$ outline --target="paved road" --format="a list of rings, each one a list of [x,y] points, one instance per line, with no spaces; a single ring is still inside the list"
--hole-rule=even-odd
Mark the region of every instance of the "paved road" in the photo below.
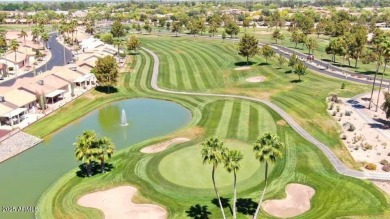
[[[63,52],[64,54],[64,47],[56,40],[57,34],[53,32],[50,36],[48,43],[51,49],[50,49],[52,54],[51,58],[47,63],[47,70],[51,70],[54,66],[63,66],[64,64],[64,57]],[[6,81],[0,82],[0,86],[10,86],[15,83],[16,79],[15,78]],[[71,60],[72,56],[71,52],[69,50],[65,48],[66,60],[68,62]],[[32,70],[28,72],[23,74],[24,75],[19,76],[19,78],[28,77],[34,77],[34,75],[33,70]],[[46,64],[36,69],[37,74],[39,71],[45,72],[46,68]]]
[[[315,60],[311,62],[315,65],[307,64],[307,67],[312,70],[323,74],[341,79],[355,82],[360,83],[367,84],[371,85],[372,83],[373,77],[364,75],[362,74],[358,74],[349,70],[337,67],[327,62],[320,60],[315,59]],[[271,46],[275,48],[275,52],[282,55],[286,58],[290,58],[290,54],[295,53],[298,56],[306,60],[307,54],[302,53],[286,47],[280,45],[272,44]],[[341,75],[338,73],[333,72],[337,71],[349,74],[350,75],[360,75],[358,76],[362,78],[350,77],[350,76],[346,78],[345,75]],[[325,67],[325,69],[316,67],[318,65]],[[390,81],[386,79],[382,80],[387,83]],[[376,84],[379,85],[379,81],[377,77],[377,81]],[[287,51],[289,54],[286,54]],[[329,69],[327,69],[328,67],[329,65]]]
[[[326,145],[322,143],[316,139],[307,132],[290,116],[284,111],[280,108],[274,104],[268,101],[250,97],[236,95],[220,94],[203,93],[189,92],[184,92],[168,90],[163,89],[158,86],[157,82],[159,71],[159,59],[157,55],[152,51],[148,49],[142,48],[147,52],[151,54],[154,60],[153,71],[151,83],[152,88],[157,91],[166,93],[186,95],[201,96],[224,97],[248,100],[265,104],[276,112],[297,132],[304,138],[316,146],[322,151],[332,164],[336,171],[340,174],[356,178],[363,179],[388,180],[390,180],[390,174],[386,173],[373,173],[363,172],[351,169],[345,166]]]

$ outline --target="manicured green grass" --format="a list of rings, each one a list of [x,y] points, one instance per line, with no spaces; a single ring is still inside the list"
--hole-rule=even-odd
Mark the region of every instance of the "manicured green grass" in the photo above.
[[[329,40],[337,38],[323,35],[321,34],[319,38],[316,33],[314,33],[309,35],[309,37],[316,39],[318,44],[318,48],[314,50],[314,54],[316,59],[320,59],[326,61],[337,66],[342,67],[353,72],[364,74],[371,75],[375,72],[376,68],[376,63],[363,64],[361,60],[358,60],[357,68],[355,68],[355,60],[353,59],[350,60],[350,66],[348,66],[348,61],[343,59],[344,58],[336,55],[336,63],[331,63],[331,55],[326,53],[325,49],[329,44]],[[267,28],[258,28],[254,30],[251,28],[247,29],[247,33],[255,36],[262,42],[273,44],[276,42],[272,38],[272,33],[274,30],[274,28],[271,30]],[[289,48],[308,55],[308,51],[307,47],[301,44],[295,45],[295,43],[291,42],[291,32],[287,32],[287,28],[283,28],[281,32],[282,32],[286,39],[278,42],[278,44]],[[385,78],[390,78],[390,69],[386,69]],[[383,68],[382,66],[379,73],[383,73]],[[240,35],[241,35],[245,32],[242,28]]]
[[[36,25],[20,24],[2,24],[0,27],[0,32],[3,31],[12,31],[19,30],[19,31],[23,29],[26,30],[32,30],[35,26]],[[52,25],[45,25],[45,29],[50,32],[51,30],[52,32]]]
[[[121,77],[119,93],[105,98],[112,98],[118,96],[144,96],[167,99],[183,104],[193,112],[193,119],[189,128],[189,133],[195,128],[202,130],[199,135],[192,134],[192,141],[172,147],[164,152],[153,154],[144,154],[139,151],[143,147],[169,138],[169,136],[149,140],[130,147],[116,154],[111,162],[115,168],[107,174],[99,174],[89,178],[80,178],[74,175],[77,169],[72,170],[54,184],[42,197],[38,205],[38,218],[75,218],[102,218],[102,213],[94,209],[86,208],[77,205],[77,200],[83,195],[93,191],[102,190],[120,185],[131,185],[139,188],[139,194],[134,198],[135,202],[162,204],[168,211],[170,218],[187,218],[190,207],[196,205],[205,206],[210,213],[209,218],[221,218],[218,207],[210,202],[215,198],[212,188],[197,189],[179,186],[165,179],[162,174],[173,180],[174,163],[180,160],[178,153],[190,154],[198,160],[201,152],[195,148],[207,137],[218,134],[223,139],[239,139],[245,145],[251,144],[261,132],[269,131],[278,134],[286,146],[283,157],[277,164],[273,165],[266,199],[283,197],[285,185],[292,182],[306,184],[317,190],[311,204],[312,209],[298,218],[331,218],[349,216],[368,216],[382,218],[389,217],[389,200],[370,182],[347,177],[337,174],[322,152],[301,137],[287,125],[280,123],[276,126],[275,121],[282,121],[281,117],[267,107],[253,102],[206,97],[159,94],[150,90],[151,66],[153,61],[149,55],[141,51],[139,55],[133,57],[130,74],[125,74]],[[295,102],[282,92],[290,92],[293,97],[303,91],[305,97],[312,91],[316,98],[308,98],[311,109],[302,107],[302,104],[293,105],[290,113],[302,123],[308,115],[317,110],[325,111],[322,96],[342,82],[315,75],[305,77],[302,84],[292,84],[288,81],[294,76],[282,74],[271,66],[256,66],[246,75],[266,74],[268,78],[275,77],[268,83],[253,85],[245,82],[239,72],[216,65],[214,68],[221,71],[225,80],[230,82],[219,86],[218,92],[239,92],[257,97],[266,91],[273,91],[271,98],[276,95],[287,103],[278,103],[283,107]],[[252,177],[240,179],[238,185],[239,191],[238,198],[243,199],[251,206],[256,205],[261,193],[263,174],[262,169],[257,169]],[[177,49],[183,50],[181,43],[184,39],[166,38],[148,38],[143,41],[146,47],[155,49],[163,60],[162,49],[168,54],[176,53],[169,44],[175,43]],[[170,78],[172,73],[190,76],[190,72],[197,72],[182,59],[181,63],[169,63],[168,57],[161,65],[162,76]],[[211,179],[211,170],[205,170],[204,174],[197,172],[191,172],[199,181]],[[365,90],[362,87],[347,83],[348,90],[343,93],[350,95]],[[222,197],[232,199],[232,187],[222,187]],[[199,44],[213,45],[213,41],[194,41],[192,50],[198,50]],[[192,79],[204,82],[211,79],[202,78],[208,76],[219,78],[206,71],[202,77]],[[241,208],[237,218],[251,218],[249,214]],[[230,44],[223,44],[223,50],[234,50]],[[183,85],[172,85],[194,90],[194,85],[185,87],[183,80]],[[165,87],[171,88],[162,79],[158,82]],[[227,175],[225,181],[232,181],[232,175]],[[164,168],[163,163],[168,161],[173,163]],[[249,159],[251,155],[249,148],[245,153]],[[308,125],[307,129],[322,130]],[[260,217],[271,218],[262,212]],[[234,63],[226,63],[230,68],[234,67]],[[253,171],[243,167],[242,172]],[[229,209],[225,208],[227,215],[231,217]],[[197,164],[194,170],[204,166]],[[188,55],[187,59],[198,59]],[[175,68],[176,73],[167,70]],[[183,162],[192,158],[184,157]],[[211,58],[210,63],[217,62]],[[44,126],[42,122],[36,126]],[[221,53],[222,49],[214,52]],[[187,136],[184,129],[183,136]],[[173,162],[170,158],[178,160]]]
[[[237,45],[231,42],[218,40],[193,39],[189,37],[159,37],[157,41],[153,36],[142,39],[146,46],[156,52],[161,60],[160,67],[161,75],[159,82],[160,86],[174,90],[192,90],[208,92],[242,94],[244,95],[269,99],[289,113],[302,126],[318,139],[330,146],[341,159],[353,166],[352,158],[342,144],[339,138],[339,128],[335,121],[329,116],[326,110],[327,105],[325,99],[332,92],[344,97],[350,97],[369,90],[369,86],[362,85],[346,82],[346,89],[341,89],[342,81],[309,72],[309,74],[302,77],[303,83],[292,83],[298,79],[297,75],[290,73],[291,68],[285,66],[281,69],[276,62],[276,58],[270,59],[266,65],[264,57],[257,56],[251,59],[254,63],[249,70],[235,70],[236,68],[246,64],[245,59],[237,54]],[[220,82],[204,89],[196,86],[187,86],[186,84],[193,85],[197,80],[199,85],[206,81],[220,81]],[[259,83],[250,83],[245,80],[249,77],[262,75],[266,77],[266,81]],[[196,60],[190,63],[198,63],[195,68],[191,64],[185,65],[184,56],[186,60]],[[168,80],[173,75],[182,75],[177,79],[178,83]],[[219,117],[212,120],[211,128],[216,128]],[[231,129],[231,133],[238,133],[239,129]],[[201,73],[200,69],[206,69]],[[198,60],[209,60],[203,62]]]
[[[199,189],[213,189],[211,177],[198,177],[201,176],[209,176],[212,166],[207,164],[202,164],[202,158],[200,155],[201,147],[199,143],[198,143],[167,154],[159,163],[158,170],[163,178],[176,185],[177,186]],[[229,140],[224,145],[231,149],[243,151],[244,157],[241,163],[241,171],[237,174],[239,183],[250,178],[254,186],[263,179],[263,174],[258,175],[264,171],[264,165],[262,165],[261,171],[259,170],[260,166],[259,162],[255,158],[253,154],[253,147],[245,142]],[[231,178],[232,174],[228,173],[222,166],[216,170],[215,178],[220,188],[226,191],[231,190],[232,182],[231,180],[226,180]]]

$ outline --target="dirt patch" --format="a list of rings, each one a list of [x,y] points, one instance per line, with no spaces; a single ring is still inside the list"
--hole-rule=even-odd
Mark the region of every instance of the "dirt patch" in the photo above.
[[[155,153],[163,151],[168,148],[168,147],[172,145],[181,143],[186,142],[192,140],[188,138],[175,138],[164,142],[163,142],[148,146],[141,149],[141,152],[144,153]]]
[[[247,82],[256,83],[265,81],[266,77],[262,76],[258,76],[254,77],[251,77],[246,79]]]
[[[147,219],[151,218],[156,219],[163,219],[167,218],[167,213],[165,209],[157,205],[147,204],[136,204],[132,202],[132,198],[138,189],[130,186],[121,186],[115,188],[103,191],[96,192],[85,195],[80,198],[77,203],[82,206],[87,207],[96,208],[103,211],[105,219],[132,218],[143,219]]]
[[[372,181],[374,184],[390,196],[390,181]]]
[[[356,100],[345,98],[337,98],[342,101],[337,103],[330,101],[328,104],[328,112],[332,117],[338,123],[341,130],[340,137],[345,147],[353,158],[356,163],[362,163],[364,164],[371,163],[376,165],[376,169],[369,170],[363,167],[362,171],[370,171],[383,172],[381,162],[383,160],[390,161],[388,155],[389,151],[390,139],[387,133],[389,129],[387,126],[387,121],[385,113],[380,108],[376,113],[374,105],[370,110],[368,108],[370,93],[366,93]],[[380,105],[385,101],[382,93],[380,96],[379,105]],[[377,98],[378,92],[374,91],[374,97]],[[376,98],[373,102],[376,103]]]
[[[265,201],[262,207],[269,214],[276,217],[280,217],[284,218],[289,217],[294,217],[304,213],[309,210],[311,206],[310,201],[315,193],[314,189],[308,186],[300,184],[288,184],[286,187],[286,191],[287,195],[286,198],[277,200],[269,200]]]
[[[283,126],[287,125],[286,121],[284,120],[280,120],[275,123],[278,125]]]
[[[252,69],[251,68],[250,66],[242,66],[244,67],[240,67],[234,68],[234,70],[240,71]]]

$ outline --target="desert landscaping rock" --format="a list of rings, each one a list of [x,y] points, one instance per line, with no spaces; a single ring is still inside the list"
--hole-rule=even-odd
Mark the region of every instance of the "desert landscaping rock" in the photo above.
[[[42,141],[42,139],[36,137],[20,131],[0,143],[0,162],[2,162],[26,150],[36,145]]]

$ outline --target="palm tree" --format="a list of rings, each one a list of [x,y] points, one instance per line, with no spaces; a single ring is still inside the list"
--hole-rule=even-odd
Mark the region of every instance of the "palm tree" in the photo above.
[[[5,52],[7,45],[7,43],[4,35],[2,34],[0,34],[0,51],[1,53]]]
[[[86,167],[86,173],[89,178],[91,175],[91,165],[93,160],[94,162],[96,153],[95,152],[97,138],[95,132],[90,130],[86,130],[88,131],[84,131],[82,135],[78,136],[77,140],[74,144],[76,147],[75,152],[75,156],[78,161],[83,161]]]
[[[228,148],[224,154],[224,160],[225,168],[229,173],[233,172],[234,176],[234,188],[233,207],[233,218],[236,219],[236,203],[237,197],[236,192],[237,194],[236,185],[236,174],[240,168],[240,163],[239,163],[243,158],[243,154],[238,150],[228,150]]]
[[[63,47],[64,63],[64,67],[66,64],[66,60],[65,45],[65,34],[67,30],[67,26],[66,24],[62,24],[59,28],[59,32],[62,36],[64,40],[63,43],[64,43]]]
[[[33,41],[36,42],[38,37],[40,34],[40,30],[36,27],[34,27],[32,31]]]
[[[390,60],[390,41],[386,38],[384,42],[383,43],[383,52],[382,56],[384,57],[384,66],[382,75],[379,89],[378,94],[376,106],[376,110],[375,110],[377,113],[378,109],[379,99],[381,91],[384,75],[385,74],[387,65]]]
[[[49,36],[47,32],[46,31],[42,33],[41,38],[45,44],[46,49],[48,47],[47,43],[49,39]],[[47,61],[46,59],[46,63],[45,66],[47,72]]]
[[[2,34],[0,34],[0,56],[2,56],[5,52],[7,47],[7,43],[4,35]],[[6,76],[6,72],[3,72],[3,77],[5,77]]]
[[[115,146],[110,139],[106,137],[101,137],[97,142],[97,158],[99,159],[101,167],[101,172],[104,173],[105,173],[105,162],[106,158],[109,159],[110,159],[115,150]]]
[[[283,157],[282,156],[282,154],[281,149],[284,148],[284,143],[280,142],[279,137],[276,136],[269,133],[265,133],[257,139],[253,145],[253,151],[254,149],[256,159],[258,159],[261,163],[265,162],[265,186],[261,197],[254,215],[253,218],[256,219],[260,209],[262,201],[266,191],[268,180],[267,181],[268,173],[268,163],[272,163],[276,162],[277,158]]]
[[[26,45],[26,37],[28,36],[27,32],[22,29],[20,34],[21,36],[22,38],[23,36],[24,42],[25,47]]]
[[[222,162],[223,158],[224,149],[223,142],[219,141],[218,137],[210,137],[201,144],[202,148],[201,155],[202,153],[203,160],[203,164],[212,164],[212,179],[215,192],[217,196],[220,208],[222,213],[223,219],[227,219],[226,218],[218,190],[216,186],[214,174],[218,164]]]
[[[382,35],[379,36],[374,38],[374,43],[375,51],[377,55],[377,66],[373,81],[369,104],[368,108],[370,109],[371,108],[373,93],[376,81],[377,74],[379,70],[379,68],[382,63],[382,57],[384,50],[385,46],[386,36]]]
[[[15,75],[17,78],[17,70],[16,63],[17,55],[16,53],[19,47],[19,44],[14,38],[11,42],[11,50],[13,50],[15,55],[15,60],[14,65],[15,71]]]

